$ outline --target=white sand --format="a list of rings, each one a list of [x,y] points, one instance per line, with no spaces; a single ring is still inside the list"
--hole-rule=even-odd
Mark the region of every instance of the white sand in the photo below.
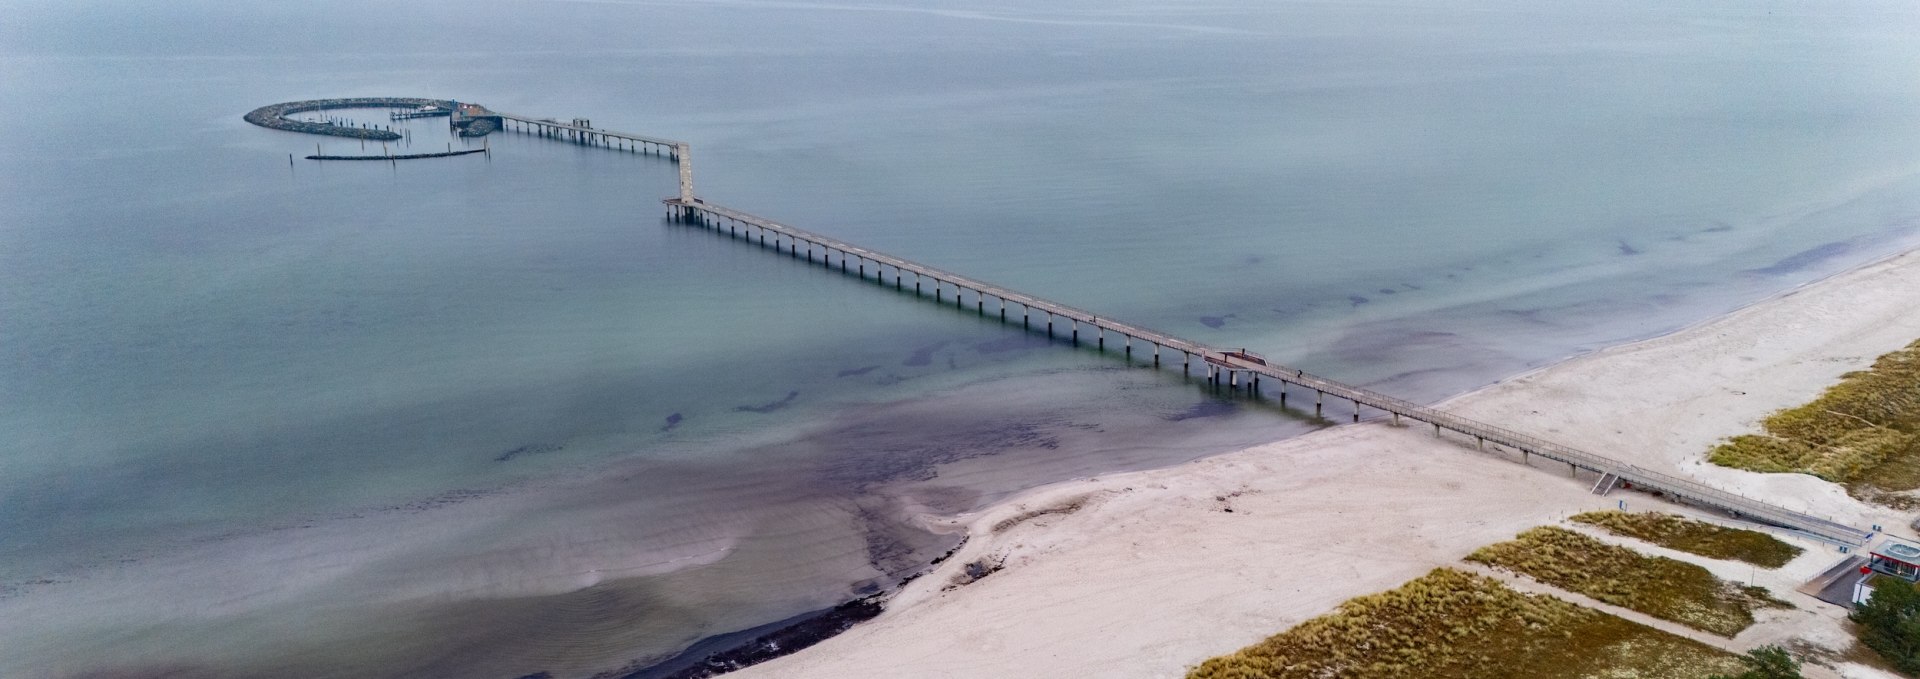
[[[881,617],[808,650],[738,673],[739,677],[1167,677],[1317,615],[1350,597],[1389,588],[1527,528],[1626,500],[1630,510],[1663,507],[1649,496],[1619,492],[1604,498],[1590,494],[1591,476],[1570,479],[1555,462],[1528,468],[1499,453],[1479,453],[1457,440],[1436,440],[1422,424],[1401,429],[1375,423],[1333,429],[1172,468],[1056,484],[980,513],[951,519],[974,535],[961,554],[903,590]],[[1715,440],[1754,429],[1760,416],[1806,400],[1851,370],[1920,336],[1920,253],[1909,253],[1806,287],[1676,334],[1575,359],[1454,399],[1447,408],[1586,449],[1863,525],[1880,523],[1906,534],[1904,517],[1860,505],[1834,486],[1806,476],[1749,474],[1705,466],[1700,459]],[[1733,650],[1798,638],[1835,648],[1848,642],[1839,611],[1791,590],[1841,557],[1829,547],[1803,542],[1809,553],[1775,573],[1634,545],[1708,566],[1724,577],[1754,580],[1801,607],[1799,611],[1770,613],[1734,641],[1693,634]],[[1004,560],[1005,569],[964,587],[946,590],[969,561]],[[1001,525],[1013,517],[1078,503],[1080,508]],[[1849,665],[1846,676],[1873,676]]]

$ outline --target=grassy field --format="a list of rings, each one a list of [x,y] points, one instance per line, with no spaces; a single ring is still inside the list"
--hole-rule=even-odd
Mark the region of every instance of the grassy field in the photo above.
[[[1350,599],[1334,612],[1314,619],[1229,655],[1210,659],[1188,673],[1188,679],[1394,679],[1417,676],[1438,679],[1490,679],[1516,677],[1535,679],[1701,679],[1717,673],[1736,675],[1744,668],[1737,655],[1549,596],[1523,594],[1487,577],[1442,567],[1391,591]]]
[[[1603,528],[1613,534],[1638,539],[1665,547],[1711,558],[1737,560],[1768,568],[1777,568],[1784,565],[1804,551],[1761,532],[1724,527],[1671,514],[1650,512],[1597,511],[1572,516],[1571,520]]]
[[[1806,405],[1774,413],[1763,422],[1764,434],[1735,436],[1712,450],[1708,460],[1719,465],[1762,472],[1800,472],[1845,485],[1853,496],[1903,507],[1920,506],[1920,501],[1888,493],[1920,489],[1920,340],[1907,347],[1878,358],[1870,369],[1846,374],[1840,382]]]
[[[1573,531],[1555,527],[1539,527],[1523,532],[1514,540],[1484,547],[1469,556],[1469,560],[1524,574],[1542,582],[1606,602],[1730,638],[1753,623],[1752,613],[1756,608],[1789,605],[1768,596],[1762,588],[1750,588],[1719,579],[1700,566],[1668,558],[1646,556],[1625,547],[1611,545]]]

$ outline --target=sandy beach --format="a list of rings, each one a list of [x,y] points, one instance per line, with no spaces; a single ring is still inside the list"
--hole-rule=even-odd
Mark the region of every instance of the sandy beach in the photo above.
[[[922,676],[927,677],[1168,677],[1329,610],[1347,598],[1389,588],[1532,526],[1557,522],[1574,513],[1624,505],[1631,510],[1659,508],[1701,515],[1631,491],[1596,497],[1588,474],[1572,478],[1556,462],[1524,466],[1515,453],[1475,450],[1470,440],[1436,439],[1427,427],[1373,422],[1344,426],[1160,470],[1111,475],[1042,487],[983,512],[926,520],[965,529],[972,538],[956,556],[897,593],[882,616],[805,651],[739,672],[740,677]],[[1703,454],[1720,438],[1751,431],[1772,410],[1806,401],[1839,378],[1920,336],[1920,252],[1908,252],[1786,293],[1673,334],[1574,358],[1450,400],[1450,410],[1641,465],[1859,525],[1884,524],[1896,535],[1908,533],[1906,517],[1854,501],[1837,486],[1804,475],[1761,475],[1707,466]],[[1808,552],[1778,571],[1758,571],[1635,543],[1637,549],[1703,564],[1723,577],[1763,584],[1799,609],[1769,613],[1733,640],[1698,634],[1618,608],[1608,611],[1735,651],[1795,639],[1837,650],[1850,644],[1841,611],[1792,590],[1842,557],[1830,546],[1796,539]],[[1839,672],[1809,665],[1809,676],[1883,676],[1860,666],[1842,665]],[[962,586],[969,564],[999,564],[1001,569]]]

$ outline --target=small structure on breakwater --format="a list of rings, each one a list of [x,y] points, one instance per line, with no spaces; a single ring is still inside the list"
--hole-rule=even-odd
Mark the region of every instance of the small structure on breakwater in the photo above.
[[[288,102],[264,106],[247,113],[244,117],[246,121],[259,126],[289,131],[381,141],[401,140],[402,135],[388,130],[350,127],[331,123],[293,120],[287,116],[310,111],[349,108],[402,108],[417,109],[423,106],[433,106],[452,109],[456,104],[449,100],[400,97],[355,97]]]
[[[462,137],[480,137],[502,129],[502,116],[480,105],[468,102],[469,103],[455,103],[451,110],[450,124]]]

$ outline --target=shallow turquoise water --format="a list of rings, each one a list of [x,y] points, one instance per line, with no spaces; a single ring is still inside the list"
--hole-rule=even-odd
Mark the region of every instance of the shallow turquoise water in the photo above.
[[[668,655],[697,638],[776,620],[886,583],[951,543],[903,517],[964,510],[1049,480],[1176,462],[1313,427],[1272,409],[1225,403],[1171,374],[1057,344],[661,219],[675,172],[668,161],[506,134],[491,138],[492,155],[398,164],[287,164],[287,154],[358,151],[358,143],[252,128],[239,115],[271,101],[356,94],[447,97],[693,142],[700,194],[719,202],[1131,321],[1431,400],[1581,351],[1666,331],[1913,244],[1920,211],[1914,10],[1898,4],[1597,6],[1256,3],[1007,5],[549,1],[479,8],[433,3],[258,7],[16,4],[0,34],[0,112],[11,122],[0,186],[0,633],[25,651],[0,654],[0,674],[188,667],[205,674],[512,676],[543,669],[583,674]],[[431,120],[412,123],[414,152],[458,144]]]

